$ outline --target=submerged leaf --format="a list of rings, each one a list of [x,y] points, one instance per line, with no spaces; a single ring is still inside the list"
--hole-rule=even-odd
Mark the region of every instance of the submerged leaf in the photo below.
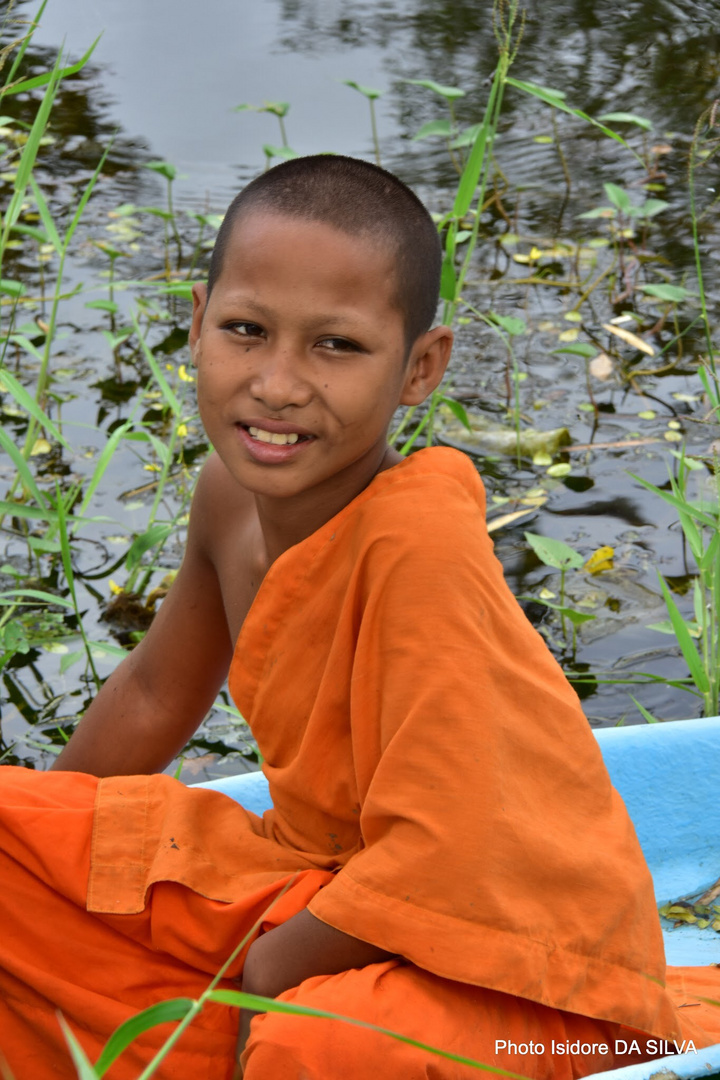
[[[609,323],[604,323],[603,327],[606,331],[621,339],[622,341],[651,356],[655,356],[655,349],[649,344],[633,333],[621,327],[613,325]]]
[[[596,574],[613,568],[614,548],[608,545],[604,545],[597,549],[587,560],[584,565],[584,569],[592,574]]]

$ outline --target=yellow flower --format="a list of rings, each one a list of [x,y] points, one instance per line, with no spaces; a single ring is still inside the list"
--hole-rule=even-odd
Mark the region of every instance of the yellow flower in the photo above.
[[[109,586],[110,592],[115,596],[119,595],[123,593],[123,588],[116,583],[111,577],[108,582]]]
[[[181,364],[178,369],[178,375],[181,380],[182,381],[191,383],[195,381],[194,377],[189,374],[185,364]]]

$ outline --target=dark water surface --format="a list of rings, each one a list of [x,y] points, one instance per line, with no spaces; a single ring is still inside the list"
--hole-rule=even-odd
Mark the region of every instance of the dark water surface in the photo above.
[[[676,430],[693,453],[706,454],[719,429],[699,422],[706,412],[696,368],[703,341],[690,330],[673,370],[653,376],[633,373],[663,366],[663,360],[621,350],[603,325],[629,311],[629,329],[646,335],[658,352],[673,337],[673,315],[638,292],[641,283],[668,281],[695,289],[687,184],[687,156],[696,121],[720,94],[720,5],[715,2],[536,0],[530,3],[513,77],[562,90],[568,103],[594,116],[625,111],[649,119],[653,130],[616,124],[644,163],[579,119],[551,111],[543,102],[508,87],[496,150],[495,203],[485,211],[482,239],[465,294],[479,310],[523,317],[529,332],[515,340],[523,427],[568,428],[572,445],[599,447],[565,454],[571,475],[553,479],[543,466],[484,451],[476,458],[488,490],[492,517],[538,502],[534,513],[495,532],[496,548],[515,594],[537,596],[543,586],[557,592],[557,576],[530,555],[523,530],[563,539],[587,556],[603,544],[616,549],[612,571],[569,574],[567,591],[574,605],[597,616],[581,628],[576,653],[539,602],[527,607],[569,669],[609,675],[636,669],[679,677],[687,672],[673,640],[646,628],[666,617],[655,568],[677,581],[679,603],[692,571],[672,509],[640,487],[629,472],[664,485]],[[39,161],[60,218],[115,132],[105,174],[82,225],[69,271],[69,283],[85,282],[85,292],[65,305],[54,371],[78,457],[62,466],[80,475],[104,445],[108,432],[133,409],[143,373],[127,366],[120,378],[101,333],[102,313],[87,311],[86,300],[107,295],[100,274],[108,264],[90,243],[98,239],[131,243],[107,214],[121,203],[163,204],[163,182],[141,164],[161,157],[179,169],[175,200],[179,209],[220,213],[238,188],[264,167],[263,143],[280,144],[278,122],[269,114],[232,111],[236,104],[289,101],[288,142],[300,154],[330,150],[373,158],[367,101],[341,82],[349,78],[385,92],[376,104],[382,161],[417,189],[436,212],[448,208],[458,178],[441,139],[412,141],[421,124],[446,116],[440,98],[404,80],[428,78],[466,90],[456,107],[461,126],[480,121],[497,57],[490,2],[342,3],[338,0],[210,0],[204,5],[173,1],[51,0],[28,55],[32,72],[50,64],[62,40],[73,57],[104,32],[88,69],[61,86],[50,129],[55,140]],[[41,745],[81,710],[89,692],[76,667],[61,675],[56,654],[38,650],[5,671],[1,751],[28,764],[50,760]],[[150,496],[131,493],[148,479],[138,458],[126,449],[114,459],[94,507],[121,522],[90,533],[78,557],[80,570],[111,563],[122,551],[121,537],[143,532]],[[470,317],[459,329],[451,393],[470,407],[506,425],[506,349],[494,334]],[[573,280],[593,281],[611,262],[608,223],[578,215],[606,203],[604,182],[626,188],[636,203],[651,194],[670,204],[626,248],[627,274],[597,287],[580,305],[582,324],[571,321],[583,291]],[[636,688],[602,684],[585,690],[584,709],[594,724],[641,721],[629,692],[663,720],[696,715],[700,706],[688,694],[659,685]],[[243,738],[224,713],[215,713],[202,729],[185,767],[187,776],[242,769]],[[711,310],[720,313],[717,161],[698,174],[702,253]],[[552,353],[573,328],[611,354],[610,377],[589,382],[599,412],[592,412],[583,358]],[[117,273],[134,279],[162,268],[162,230],[157,219],[144,217],[138,249]],[[152,338],[156,356],[183,363],[189,308],[179,301]],[[100,637],[108,638],[107,624],[99,622],[108,588],[96,582],[87,599]],[[38,267],[19,252],[15,271],[37,283]],[[534,267],[543,264],[556,286],[527,284]],[[182,536],[165,552],[164,567],[177,564]],[[4,555],[18,566],[22,550],[9,539]],[[686,328],[696,308],[678,309],[678,329]],[[647,439],[629,448],[607,445]],[[63,472],[57,461],[46,478]],[[202,432],[192,444],[202,454]],[[531,259],[533,247],[550,254]],[[182,235],[193,236],[189,217]]]

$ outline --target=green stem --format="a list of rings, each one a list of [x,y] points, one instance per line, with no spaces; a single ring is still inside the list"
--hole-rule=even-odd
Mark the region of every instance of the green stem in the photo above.
[[[195,1017],[199,1014],[207,1000],[224,976],[226,972],[248,942],[258,930],[271,911],[296,879],[298,875],[294,875],[285,885],[244,936],[215,976],[207,988],[193,1004],[190,1010],[138,1078],[138,1080],[148,1080],[154,1073]]]
[[[376,121],[376,117],[373,99],[368,97],[370,109],[371,124],[375,156],[377,165],[381,166],[380,148]]]

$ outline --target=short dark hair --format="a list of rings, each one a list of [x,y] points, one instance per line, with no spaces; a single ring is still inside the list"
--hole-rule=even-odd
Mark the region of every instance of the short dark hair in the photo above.
[[[366,236],[386,244],[395,257],[397,285],[394,301],[403,316],[407,351],[421,334],[430,328],[435,318],[439,294],[442,251],[437,229],[424,205],[410,189],[390,172],[362,160],[338,155],[320,154],[287,160],[254,179],[231,202],[217,236],[209,267],[208,296],[221,274],[230,235],[239,218],[250,211],[261,210],[326,223],[352,236]]]

